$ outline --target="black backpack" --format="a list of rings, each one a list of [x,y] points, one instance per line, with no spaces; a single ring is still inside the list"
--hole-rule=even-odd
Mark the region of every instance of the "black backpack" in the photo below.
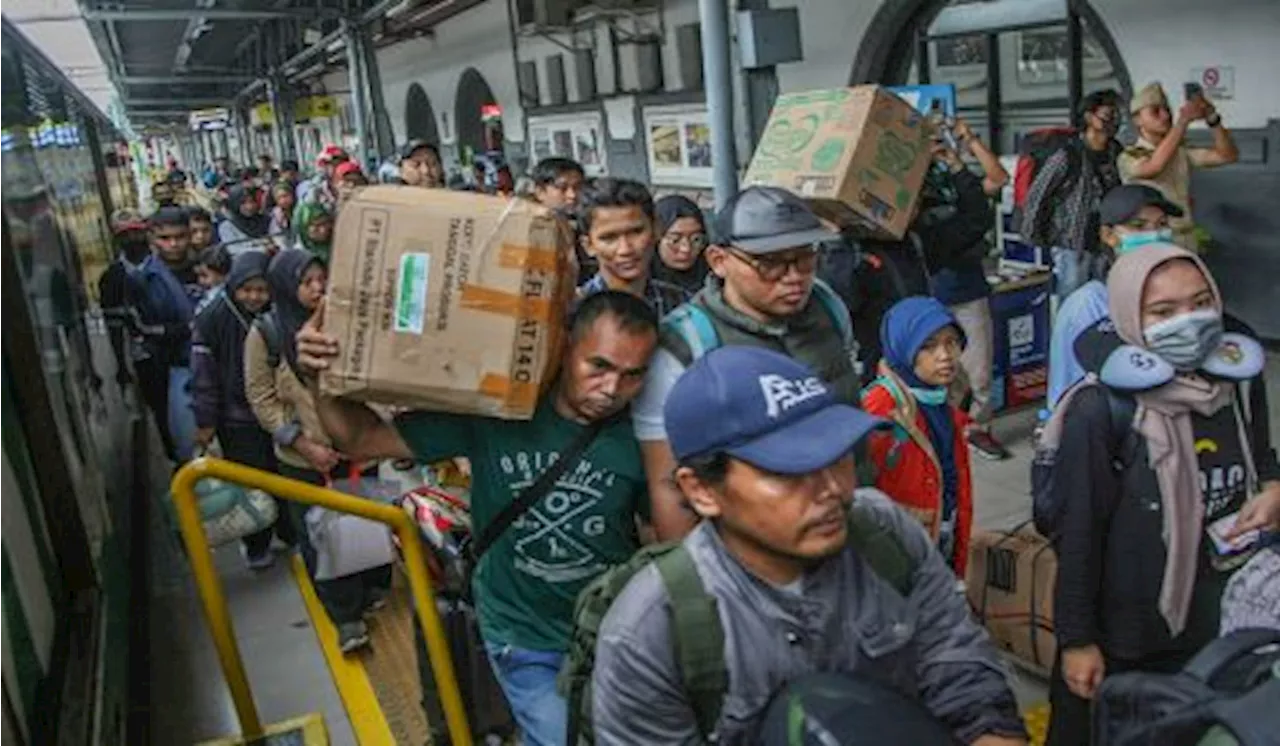
[[[803,675],[784,684],[772,697],[759,726],[757,743],[761,746],[824,746],[831,743],[846,746],[960,746],[947,728],[918,701],[870,677],[832,672],[820,672]]]
[[[1280,742],[1280,629],[1243,629],[1211,642],[1177,674],[1131,672],[1105,677],[1094,700],[1092,746],[1277,746]]]
[[[1050,417],[1039,430],[1035,438],[1031,474],[1033,521],[1037,532],[1051,540],[1056,537],[1064,507],[1059,500],[1060,495],[1053,489],[1055,473],[1058,465],[1057,452],[1066,415],[1071,401],[1079,391],[1092,386],[1102,386],[1106,392],[1111,422],[1110,452],[1113,456],[1113,467],[1117,473],[1122,473],[1137,456],[1139,438],[1132,428],[1137,403],[1131,396],[1112,390],[1099,382],[1095,375],[1089,373],[1085,378],[1067,390],[1056,404]],[[1075,464],[1064,468],[1076,468]]]

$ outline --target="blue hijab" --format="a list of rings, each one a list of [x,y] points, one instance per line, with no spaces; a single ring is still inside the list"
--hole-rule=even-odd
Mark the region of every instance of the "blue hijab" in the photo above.
[[[931,297],[913,296],[901,300],[889,309],[882,320],[880,336],[884,362],[908,385],[927,424],[927,434],[939,460],[944,484],[943,515],[949,517],[954,515],[958,493],[958,473],[955,449],[955,431],[951,413],[945,397],[945,388],[928,386],[914,372],[915,357],[931,336],[948,326],[960,327],[952,313],[939,301]]]

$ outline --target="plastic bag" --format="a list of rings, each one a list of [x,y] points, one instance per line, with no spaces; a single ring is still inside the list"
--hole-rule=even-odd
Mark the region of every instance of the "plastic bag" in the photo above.
[[[238,485],[212,478],[205,478],[198,481],[195,488],[201,519],[209,544],[215,548],[269,528],[277,521],[278,514],[276,502],[271,496],[261,490],[247,489]]]
[[[389,564],[394,560],[394,549],[390,531],[385,524],[345,513],[314,507],[306,513],[305,522],[311,543],[316,553],[315,580],[321,581],[345,577]],[[354,465],[351,478],[344,484],[331,483],[328,487],[358,496],[388,502],[395,498],[385,498],[386,490],[394,489],[377,479],[361,479]]]

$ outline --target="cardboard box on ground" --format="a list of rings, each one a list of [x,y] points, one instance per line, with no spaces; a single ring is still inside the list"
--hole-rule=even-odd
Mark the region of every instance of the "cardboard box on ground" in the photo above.
[[[926,172],[929,167],[931,137],[924,117],[900,98],[880,86],[867,86],[786,94],[778,97],[745,176],[744,185],[770,185],[785,188],[807,199],[819,216],[867,236],[901,239],[912,218]]]
[[[364,188],[341,209],[336,225],[323,327],[340,340],[339,357],[320,379],[323,393],[410,408],[515,419],[531,419],[539,397],[558,372],[564,335],[564,322],[574,290],[572,239],[568,225],[537,204],[476,194],[387,185]]]
[[[1056,655],[1056,641],[1054,627],[1054,595],[1057,572],[1057,557],[1050,543],[1027,523],[1009,531],[976,531],[970,540],[966,585],[969,604],[998,646],[1010,653],[1025,667],[1043,676],[1048,676]]]

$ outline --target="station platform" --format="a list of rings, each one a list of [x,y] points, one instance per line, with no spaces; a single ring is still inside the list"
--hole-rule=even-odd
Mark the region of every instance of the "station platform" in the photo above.
[[[344,658],[337,649],[335,633],[325,618],[299,560],[283,554],[269,571],[250,572],[234,544],[215,552],[254,695],[264,723],[278,723],[316,712],[323,716],[330,743],[338,745],[430,744],[425,716],[421,710],[410,598],[404,575],[398,572],[389,604],[370,619],[371,649]],[[151,741],[158,744],[200,744],[238,733],[238,724],[178,537],[159,519],[153,521],[151,643]],[[1013,452],[1013,458],[999,463],[973,458],[976,502],[975,525],[984,529],[1009,528],[1030,517],[1028,478],[1031,455],[1030,433],[1035,423],[1035,410],[1023,410],[996,419],[995,432]],[[1010,681],[1038,745],[1047,724],[1046,681],[1016,666],[1010,666]],[[1269,394],[1272,402],[1280,396],[1280,354],[1268,355]],[[160,488],[154,494],[167,495],[168,472],[159,464],[153,477]],[[1271,406],[1272,431],[1280,432],[1280,407]]]

